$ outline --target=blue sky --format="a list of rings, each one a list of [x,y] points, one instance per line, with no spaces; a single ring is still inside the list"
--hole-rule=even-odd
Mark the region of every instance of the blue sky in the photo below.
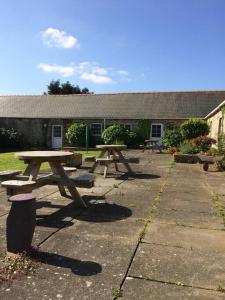
[[[63,82],[67,80],[82,87],[87,87],[95,93],[130,92],[225,89],[225,0],[92,0],[35,0],[5,1],[0,0],[0,94],[42,94],[46,89],[46,85],[53,79],[59,79]]]

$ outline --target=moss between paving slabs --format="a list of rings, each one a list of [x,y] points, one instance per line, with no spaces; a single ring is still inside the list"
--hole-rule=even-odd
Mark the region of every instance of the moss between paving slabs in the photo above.
[[[133,254],[129,265],[121,284],[119,288],[115,288],[112,290],[112,294],[113,300],[119,299],[119,298],[123,297],[123,285],[128,274],[133,261],[136,253],[142,240],[144,239],[147,227],[152,221],[152,219],[154,215],[161,200],[161,195],[166,187],[168,178],[174,165],[174,161],[171,161],[169,170],[167,172],[164,182],[163,182],[159,191],[153,202],[152,206],[150,207],[149,216],[147,219],[143,219],[144,221],[144,226],[139,235],[139,237],[138,242]]]

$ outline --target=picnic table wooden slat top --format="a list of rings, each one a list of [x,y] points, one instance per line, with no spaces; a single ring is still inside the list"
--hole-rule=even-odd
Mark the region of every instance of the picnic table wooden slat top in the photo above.
[[[48,161],[61,160],[63,160],[73,156],[73,153],[64,151],[26,151],[24,152],[19,152],[15,154],[15,157],[21,160],[34,160],[36,159]]]
[[[99,149],[103,150],[106,149],[106,150],[108,149],[112,150],[110,149],[115,150],[113,149],[118,150],[124,150],[128,147],[125,145],[96,145],[96,148]]]

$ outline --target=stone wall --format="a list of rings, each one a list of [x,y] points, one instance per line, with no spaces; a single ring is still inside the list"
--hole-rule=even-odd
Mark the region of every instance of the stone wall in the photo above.
[[[0,121],[0,127],[13,128],[20,133],[22,133],[25,139],[26,146],[39,147],[52,147],[52,125],[63,125],[63,146],[69,145],[66,140],[65,134],[68,128],[72,123],[79,122],[90,124],[93,123],[102,123],[102,128],[104,131],[104,128],[114,124],[120,124],[122,125],[127,124],[131,124],[132,131],[137,131],[139,124],[139,120],[135,120],[123,119],[119,120],[113,119],[109,119],[104,121],[104,119],[90,119],[86,120],[80,119],[22,119],[2,118]],[[149,120],[149,124],[154,123],[162,123],[164,126],[164,128],[178,126],[185,120],[159,120]],[[96,138],[96,142],[98,142],[98,138]]]
[[[218,142],[219,132],[219,127],[220,119],[222,122],[223,118],[222,119],[223,115],[221,110],[219,110],[213,115],[207,119],[207,121],[210,127],[210,131],[209,136],[212,138],[216,139]],[[224,136],[225,132],[225,129],[222,123],[222,132],[221,132]]]

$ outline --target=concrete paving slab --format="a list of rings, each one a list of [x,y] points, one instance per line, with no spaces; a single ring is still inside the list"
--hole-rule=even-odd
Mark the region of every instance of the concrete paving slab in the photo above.
[[[162,223],[175,224],[189,226],[197,227],[201,228],[216,229],[224,230],[224,225],[222,219],[217,214],[201,213],[193,211],[183,211],[165,210],[161,210],[156,212],[154,216],[154,220],[157,222]]]
[[[22,299],[18,297],[37,299],[55,299],[59,298],[68,299],[112,299],[112,290],[119,285],[124,275],[129,262],[135,241],[135,237],[130,240],[125,239],[117,241],[117,239],[103,239],[102,242],[98,239],[96,240],[90,236],[89,237],[83,236],[79,237],[74,234],[57,233],[54,238],[49,240],[43,245],[42,250],[46,252],[46,264],[42,265],[43,269],[39,269],[34,277],[23,279],[23,284],[17,281],[13,283],[13,288],[6,292],[7,286],[2,287],[5,299]]]
[[[131,210],[132,212],[131,218],[148,218],[150,214],[150,208],[153,204],[154,199],[158,196],[159,189],[151,190],[137,189],[135,193],[131,191],[129,191],[121,185],[122,186],[118,189],[113,191],[106,195],[107,202],[114,203],[124,206]]]
[[[169,192],[165,191],[165,193],[163,193],[161,197],[161,201],[158,207],[159,210],[163,209],[170,210],[189,211],[193,211],[201,213],[207,213],[212,214],[212,213],[216,214],[218,211],[213,203],[208,199],[208,195],[204,195],[206,196],[195,194],[192,199],[189,194]]]
[[[185,287],[174,285],[151,281],[141,279],[127,278],[124,285],[123,290],[123,297],[120,299],[139,300],[185,300],[189,300],[187,299],[194,300],[220,300],[224,299],[224,294],[215,291],[211,291],[200,289],[195,288]]]
[[[218,253],[214,255],[210,252],[195,250],[190,250],[181,248],[166,246],[145,244],[141,244],[138,250],[128,276],[141,277],[159,281],[176,283],[177,284],[182,284],[194,287],[199,287],[216,290],[220,285],[224,287],[225,283],[224,273],[225,257],[225,253]]]
[[[215,252],[221,252],[225,253],[225,231],[218,230],[200,229],[167,224],[151,223],[148,227],[145,234],[143,241],[149,243],[161,244],[192,249],[197,249]]]

